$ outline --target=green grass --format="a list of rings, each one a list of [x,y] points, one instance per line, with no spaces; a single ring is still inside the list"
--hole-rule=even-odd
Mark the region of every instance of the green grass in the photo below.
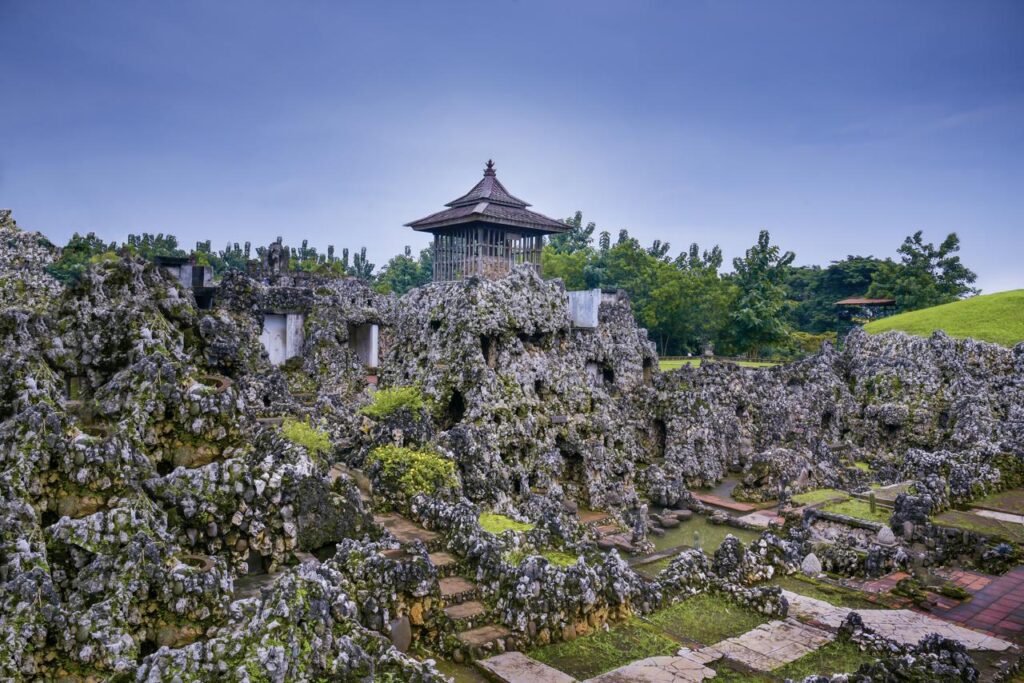
[[[1024,515],[1024,489],[1013,489],[992,494],[975,501],[976,506],[992,510],[1016,514]]]
[[[853,673],[863,664],[875,661],[876,657],[873,653],[861,651],[858,646],[847,641],[833,641],[810,653],[773,671],[773,674],[782,679],[790,678],[798,682],[808,676],[817,674],[827,676],[838,673]]]
[[[636,619],[631,619],[607,631],[601,631],[567,642],[561,642],[539,648],[528,653],[531,657],[582,680],[593,677],[631,662],[648,657],[674,655],[681,645],[662,634],[656,629]]]
[[[768,621],[767,617],[716,594],[705,593],[691,598],[650,615],[648,621],[674,637],[707,645],[711,645],[725,639],[742,634]]]
[[[663,371],[667,371],[677,369],[684,366],[699,367],[702,359],[696,358],[665,360],[659,361],[659,368]],[[765,367],[770,367],[780,364],[772,361],[729,361],[721,360],[716,362],[733,362],[743,367],[752,367],[756,368]]]
[[[877,504],[874,512],[870,511],[870,502],[858,499],[850,499],[842,501],[830,503],[820,508],[824,511],[835,513],[863,520],[882,523],[888,523],[893,511]]]
[[[776,683],[781,680],[776,678],[770,674],[753,671],[747,672],[734,669],[724,660],[720,660],[707,665],[717,673],[712,680],[716,683]]]
[[[552,564],[558,567],[566,567],[575,565],[579,556],[555,550],[548,549],[543,550],[538,553],[529,553],[522,551],[511,551],[504,555],[504,559],[510,564],[517,566],[522,560],[531,555],[537,554],[545,558]]]
[[[795,593],[824,601],[836,606],[858,609],[877,609],[882,606],[873,603],[863,597],[855,591],[818,581],[802,578],[796,575],[778,575],[770,583]]]
[[[949,510],[931,518],[933,522],[942,526],[962,529],[1024,545],[1024,525],[1007,522],[967,512],[955,510]]]
[[[510,530],[518,532],[524,532],[534,529],[535,525],[523,522],[519,522],[507,516],[493,513],[482,513],[478,520],[481,527],[485,531],[495,534],[500,534],[506,531]]]
[[[849,498],[848,494],[840,490],[829,488],[824,488],[793,495],[792,498],[793,502],[799,505],[810,505],[825,502],[831,500],[844,500]]]
[[[1024,289],[973,297],[951,303],[901,314],[873,321],[867,324],[864,329],[873,335],[894,329],[920,336],[928,336],[937,329],[942,329],[952,337],[967,337],[1012,346],[1024,340]]]

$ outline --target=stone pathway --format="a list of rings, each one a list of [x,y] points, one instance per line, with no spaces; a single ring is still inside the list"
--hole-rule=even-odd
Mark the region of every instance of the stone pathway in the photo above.
[[[693,496],[698,500],[706,504],[727,509],[738,512],[750,513],[756,510],[757,506],[750,504],[719,497],[715,495],[706,493],[693,492]]]
[[[894,610],[880,609],[853,609],[831,605],[824,601],[783,590],[783,594],[789,603],[790,615],[834,629],[839,627],[850,612],[858,611],[865,625],[880,635],[906,645],[916,645],[926,634],[935,633],[960,641],[968,650],[1004,651],[1013,646],[1011,642],[950,623],[939,618],[905,609]]]
[[[518,652],[509,652],[477,662],[477,666],[486,672],[490,678],[501,683],[576,683],[577,679],[571,676]]]
[[[658,656],[640,660],[590,679],[585,683],[697,683],[715,677],[715,671],[688,657],[682,656]]]
[[[758,671],[771,671],[808,654],[836,638],[834,634],[820,628],[803,623],[791,617],[783,621],[777,620],[765,623],[739,636],[722,641],[712,647],[723,656]]]
[[[737,520],[743,522],[762,528],[767,528],[773,523],[780,525],[784,525],[785,518],[777,515],[773,509],[768,510],[758,510],[742,516]]]
[[[437,533],[426,529],[406,518],[394,513],[374,514],[374,521],[385,528],[402,544],[408,544],[415,540],[419,540],[429,547],[439,537]]]
[[[1024,637],[1024,567],[1018,567],[1002,576],[993,578],[982,575],[974,580],[967,589],[974,593],[972,600],[936,613],[943,618],[972,628],[979,629],[1001,636],[1016,638]],[[977,585],[976,591],[971,589]]]

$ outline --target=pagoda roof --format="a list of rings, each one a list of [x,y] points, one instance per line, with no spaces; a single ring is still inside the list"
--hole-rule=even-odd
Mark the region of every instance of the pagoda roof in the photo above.
[[[445,205],[449,208],[406,224],[406,226],[419,231],[431,231],[459,224],[478,221],[534,230],[546,233],[565,232],[570,228],[564,223],[528,209],[529,204],[509,193],[496,176],[493,161],[488,160],[482,179],[467,193]]]
[[[897,301],[892,298],[876,298],[852,297],[835,302],[835,305],[894,305]]]

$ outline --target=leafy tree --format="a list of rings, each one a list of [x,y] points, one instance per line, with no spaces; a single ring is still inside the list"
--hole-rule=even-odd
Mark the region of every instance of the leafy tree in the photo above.
[[[960,248],[959,236],[954,232],[949,234],[937,249],[932,243],[924,243],[922,230],[906,238],[898,250],[902,262],[896,263],[888,260],[882,263],[871,284],[868,293],[870,297],[890,297],[896,299],[899,310],[908,311],[948,303],[980,291],[970,286],[976,281],[976,274],[961,263],[960,258],[956,253]]]
[[[406,246],[403,254],[393,257],[384,267],[377,277],[376,289],[383,293],[391,292],[401,295],[410,290],[428,283],[432,280],[432,249],[429,247],[421,251],[419,260],[413,260],[411,253],[411,248]]]
[[[747,250],[744,258],[734,258],[733,263],[735,273],[733,280],[739,291],[730,316],[733,335],[738,347],[759,357],[765,347],[785,340],[789,330],[786,321],[787,302],[784,282],[788,267],[796,256],[791,252],[782,253],[777,245],[771,245],[769,231],[762,230],[755,245]]]
[[[553,252],[561,254],[571,254],[580,252],[588,249],[593,241],[593,234],[597,225],[592,221],[583,226],[583,216],[581,211],[577,211],[573,217],[563,220],[571,228],[568,232],[553,235],[549,237],[548,244]]]
[[[817,334],[836,330],[839,323],[836,301],[855,296],[865,296],[875,275],[884,262],[871,256],[847,256],[844,260],[832,262],[828,267],[823,269],[819,266],[791,266],[786,275],[787,296],[793,303],[790,312],[790,324],[797,329]]]
[[[353,256],[351,267],[347,268],[347,272],[350,276],[365,280],[371,280],[375,264],[368,261],[365,247],[362,247],[360,251]],[[346,255],[347,257],[347,250],[345,250]]]
[[[71,284],[77,281],[85,271],[93,259],[107,253],[112,253],[117,247],[116,242],[106,243],[92,232],[82,237],[76,231],[62,250],[60,257],[47,267],[47,271],[56,279],[66,284]]]
[[[187,254],[179,247],[177,238],[173,235],[160,233],[156,235],[144,232],[140,235],[130,234],[125,245],[131,253],[151,261],[158,257],[182,257]]]

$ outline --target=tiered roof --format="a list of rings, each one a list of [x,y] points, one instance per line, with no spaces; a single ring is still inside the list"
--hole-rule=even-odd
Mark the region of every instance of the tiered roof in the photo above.
[[[481,180],[466,194],[446,204],[446,209],[405,225],[419,231],[435,231],[451,226],[477,221],[519,228],[524,228],[544,233],[565,232],[570,228],[564,223],[527,209],[530,204],[512,195],[497,178],[493,161],[489,160]]]

